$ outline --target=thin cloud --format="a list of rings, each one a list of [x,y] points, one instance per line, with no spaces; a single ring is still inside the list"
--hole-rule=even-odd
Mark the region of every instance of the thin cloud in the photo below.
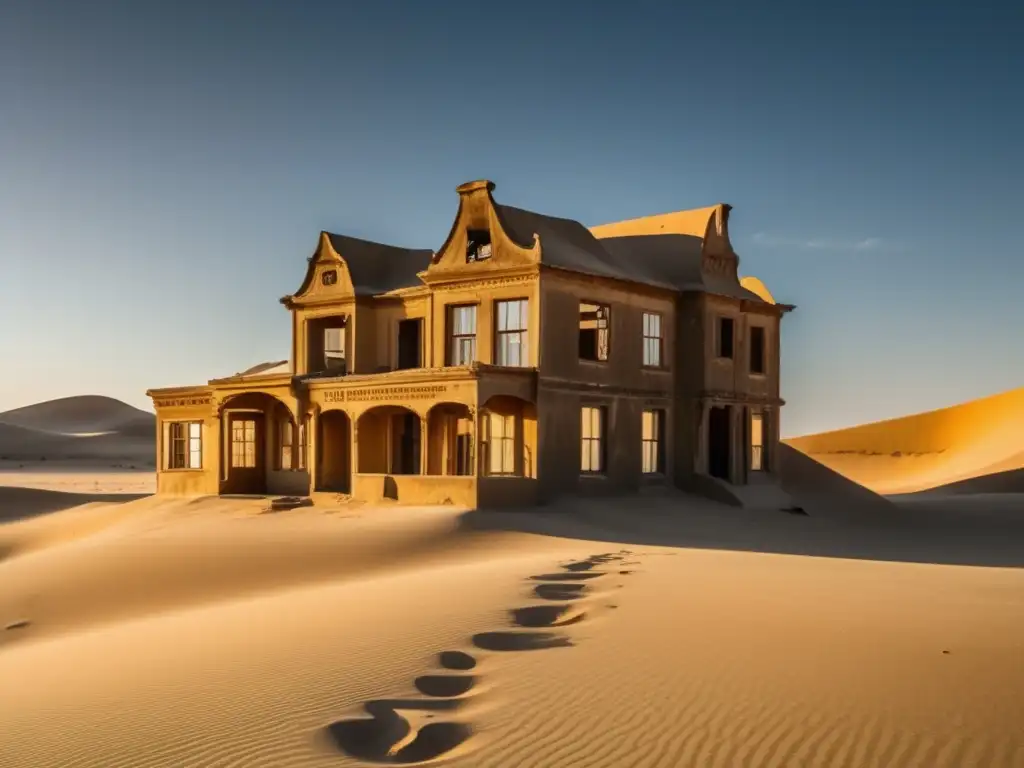
[[[774,235],[762,232],[757,232],[752,237],[752,241],[758,244],[767,246],[816,251],[876,251],[890,246],[880,238],[874,237],[866,237],[858,239],[802,238]]]

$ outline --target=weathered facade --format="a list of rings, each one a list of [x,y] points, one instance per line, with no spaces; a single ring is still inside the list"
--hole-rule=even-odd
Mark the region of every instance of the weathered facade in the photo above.
[[[194,387],[150,389],[158,419],[158,492],[173,494],[276,494],[345,493],[360,499],[481,506],[534,504],[570,493],[634,492],[646,484],[668,484],[717,495],[750,481],[771,482],[779,430],[779,337],[781,316],[793,307],[776,303],[760,281],[738,277],[738,260],[727,235],[730,206],[722,205],[594,227],[497,204],[489,181],[460,185],[458,212],[446,242],[436,251],[404,249],[322,232],[298,291],[281,299],[293,323],[291,359]]]

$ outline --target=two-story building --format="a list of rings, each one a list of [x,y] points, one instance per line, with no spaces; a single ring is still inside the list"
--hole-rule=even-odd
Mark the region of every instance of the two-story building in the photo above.
[[[459,208],[447,239],[439,249],[406,249],[323,232],[297,292],[280,299],[292,318],[292,346],[289,362],[267,364],[199,386],[149,390],[158,418],[158,492],[173,494],[277,494],[344,493],[360,499],[481,506],[532,504],[575,493],[629,492],[657,483],[716,493],[755,478],[771,480],[779,431],[779,319],[793,307],[775,302],[760,280],[738,277],[738,260],[728,236],[730,205],[719,205],[593,227],[496,203],[488,180],[458,186]]]

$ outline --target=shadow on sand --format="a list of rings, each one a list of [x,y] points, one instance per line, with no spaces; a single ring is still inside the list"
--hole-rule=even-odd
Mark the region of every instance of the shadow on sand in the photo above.
[[[959,497],[955,504],[921,499],[893,502],[891,516],[867,515],[864,520],[801,516],[777,512],[747,510],[711,502],[667,490],[662,496],[559,501],[557,510],[473,511],[462,514],[459,525],[466,530],[518,531],[570,539],[638,545],[741,551],[866,560],[1024,568],[1024,494],[1000,499]]]
[[[107,503],[123,503],[147,497],[151,494],[103,493],[77,493],[52,490],[6,486],[0,486],[0,524],[14,522],[57,512],[88,503],[100,502]]]

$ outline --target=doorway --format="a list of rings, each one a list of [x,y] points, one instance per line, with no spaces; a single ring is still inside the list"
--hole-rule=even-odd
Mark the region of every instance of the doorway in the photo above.
[[[709,475],[728,481],[730,478],[730,456],[731,452],[730,439],[731,406],[717,406],[710,409],[708,431],[708,449]]]
[[[421,336],[422,318],[400,320],[398,326],[398,355],[397,366],[398,370],[417,368],[421,367]]]
[[[318,490],[331,491],[341,493],[349,493],[351,488],[351,429],[349,417],[345,412],[336,410],[322,412],[319,422],[320,432],[317,442],[318,479]]]
[[[420,474],[420,420],[414,413],[393,414],[391,423],[392,431],[392,452],[390,474]]]
[[[239,412],[228,414],[228,467],[226,487],[227,493],[250,494],[266,494],[265,447],[265,419],[263,413],[253,412]]]

